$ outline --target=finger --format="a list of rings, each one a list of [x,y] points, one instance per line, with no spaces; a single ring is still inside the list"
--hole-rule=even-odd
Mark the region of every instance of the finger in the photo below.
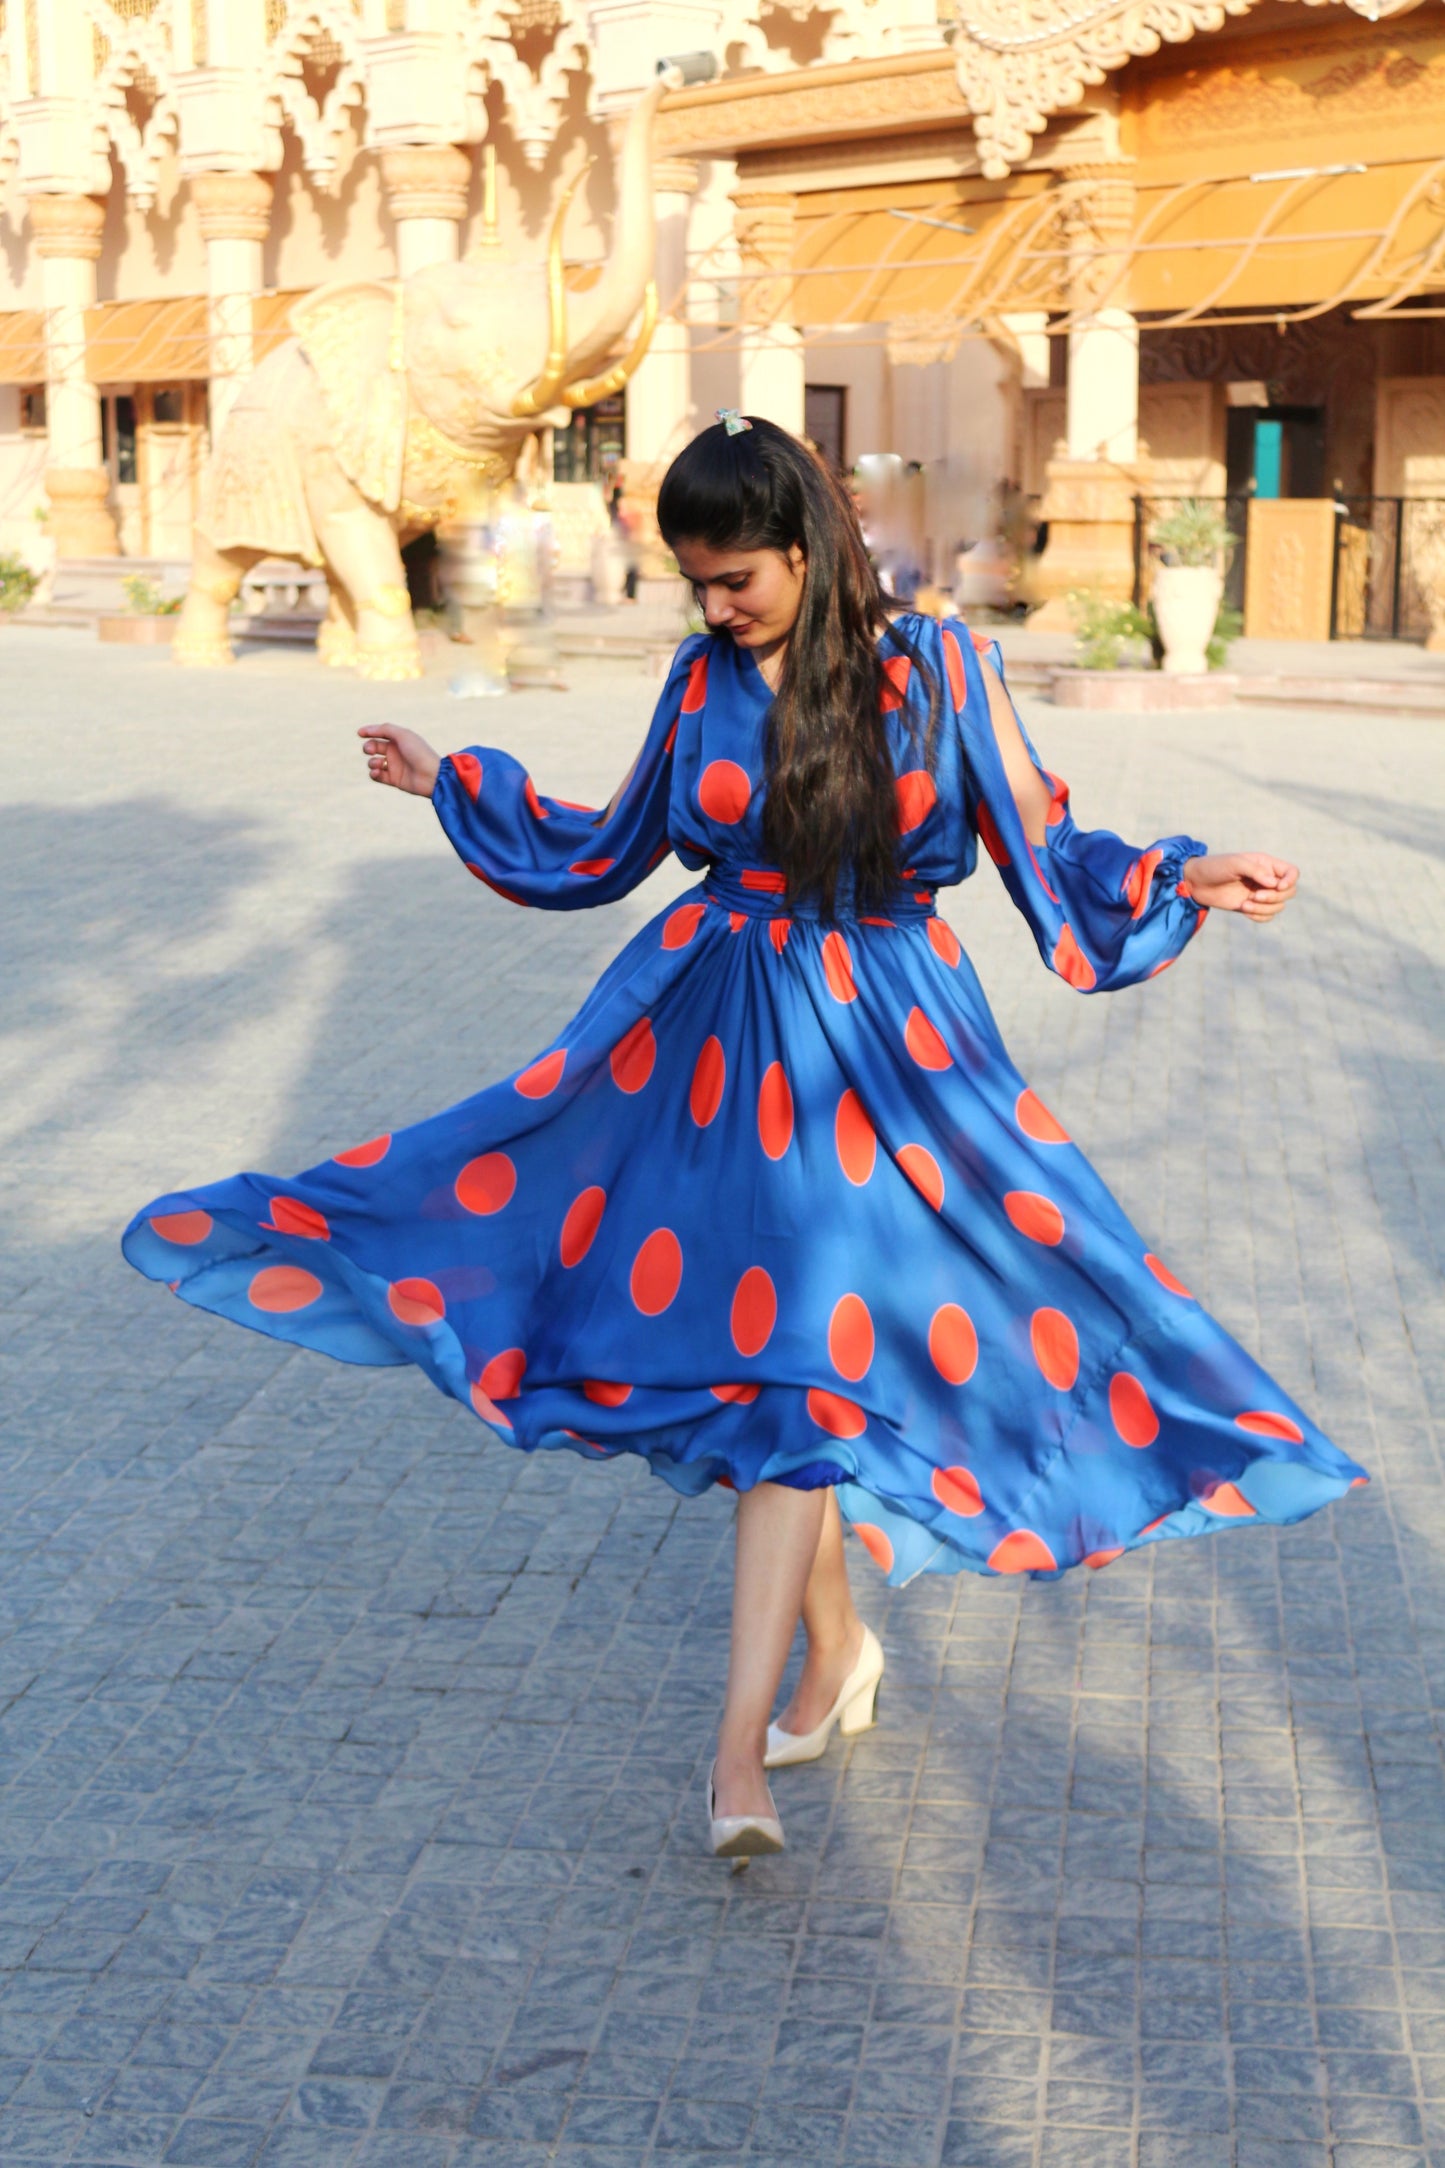
[[[397,732],[395,726],[379,725],[358,726],[357,735],[365,739],[381,739],[389,742],[395,739]]]

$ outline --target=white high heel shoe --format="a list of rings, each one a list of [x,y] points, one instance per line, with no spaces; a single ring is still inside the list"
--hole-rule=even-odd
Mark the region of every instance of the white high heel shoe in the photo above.
[[[844,1682],[835,1703],[821,1723],[805,1736],[789,1733],[776,1724],[769,1724],[764,1762],[765,1769],[806,1762],[821,1758],[836,1723],[845,1737],[861,1733],[875,1724],[878,1687],[884,1670],[884,1653],[872,1629],[865,1626],[863,1644],[857,1664]]]
[[[755,1815],[717,1816],[715,1812],[714,1761],[709,1770],[707,1793],[710,1844],[712,1856],[731,1859],[745,1859],[755,1856],[780,1853],[784,1848],[784,1835],[781,1822],[776,1815]]]

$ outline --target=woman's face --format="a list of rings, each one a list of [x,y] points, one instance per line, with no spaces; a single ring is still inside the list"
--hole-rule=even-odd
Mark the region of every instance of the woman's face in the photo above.
[[[736,645],[747,649],[759,660],[782,649],[798,617],[806,565],[802,550],[795,545],[786,553],[773,549],[715,549],[699,541],[679,541],[674,547],[680,570],[693,588],[710,630],[729,632]]]

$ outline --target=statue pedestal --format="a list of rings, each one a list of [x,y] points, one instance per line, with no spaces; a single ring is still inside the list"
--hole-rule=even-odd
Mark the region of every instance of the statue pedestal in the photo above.
[[[1046,489],[1039,517],[1048,523],[1048,541],[1033,580],[1045,600],[1029,621],[1032,629],[1072,631],[1073,625],[1066,599],[1071,590],[1088,590],[1117,601],[1131,600],[1134,580],[1135,494],[1147,490],[1147,473],[1141,466],[1056,457],[1048,461]]]

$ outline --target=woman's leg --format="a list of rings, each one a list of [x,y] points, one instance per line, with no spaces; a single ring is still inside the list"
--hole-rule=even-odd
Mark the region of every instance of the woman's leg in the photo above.
[[[769,1813],[769,1793],[763,1765],[767,1728],[816,1557],[829,1494],[765,1482],[738,1496],[734,1593],[729,1673],[715,1769],[715,1802],[718,1815]]]
[[[802,1617],[807,1637],[807,1655],[794,1695],[778,1720],[784,1731],[804,1735],[824,1720],[861,1652],[864,1627],[854,1606],[847,1568],[841,1517],[834,1493],[830,1488],[816,1552],[802,1601]]]

